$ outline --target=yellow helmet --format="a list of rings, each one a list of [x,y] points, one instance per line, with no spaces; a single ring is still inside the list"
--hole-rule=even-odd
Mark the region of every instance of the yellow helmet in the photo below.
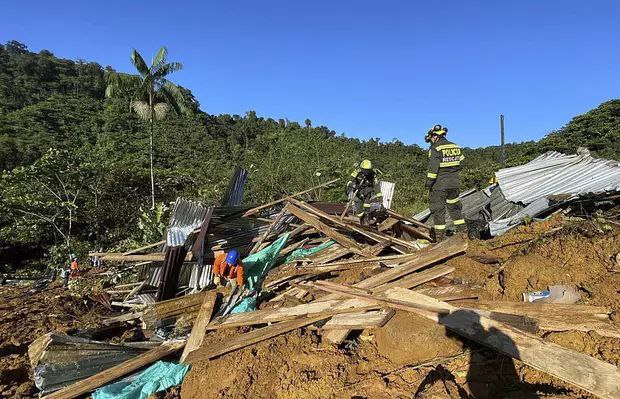
[[[425,140],[426,142],[430,142],[430,138],[434,135],[440,136],[444,135],[448,132],[447,128],[439,124],[436,124],[430,129],[429,130],[425,136]]]
[[[363,160],[360,164],[360,168],[364,170],[372,170],[372,163],[371,161],[366,159],[367,160]]]

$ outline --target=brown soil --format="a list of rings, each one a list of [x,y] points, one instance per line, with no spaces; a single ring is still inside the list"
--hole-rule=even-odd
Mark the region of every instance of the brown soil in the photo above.
[[[454,398],[472,395],[477,398],[581,398],[589,395],[548,375],[455,336],[433,322],[404,312],[398,312],[383,328],[365,332],[357,339],[340,348],[322,342],[314,332],[299,330],[220,357],[214,360],[194,365],[182,384],[181,397],[186,398],[384,398]],[[608,271],[613,265],[612,257],[620,251],[620,228],[609,229],[592,222],[565,223],[560,217],[548,221],[524,226],[492,240],[471,242],[468,254],[452,259],[448,263],[456,268],[453,278],[474,287],[481,298],[521,301],[521,292],[544,289],[551,284],[574,284],[580,288],[583,303],[608,307],[612,310],[620,308],[620,274]],[[620,339],[599,337],[595,333],[563,332],[545,334],[545,339],[616,365],[620,365]],[[207,336],[207,345],[224,340],[236,331],[219,331]],[[338,282],[353,283],[361,277],[358,272],[341,273]],[[479,260],[499,258],[500,264],[484,264]],[[498,280],[502,269],[504,289]]]
[[[18,398],[35,397],[38,391],[34,385],[32,378],[32,372],[27,355],[28,345],[35,339],[42,335],[51,331],[60,331],[64,332],[76,328],[86,328],[98,326],[99,318],[98,314],[102,311],[99,305],[87,307],[82,300],[70,295],[69,291],[55,283],[55,284],[39,293],[29,294],[29,286],[6,286],[0,287],[0,398]]]

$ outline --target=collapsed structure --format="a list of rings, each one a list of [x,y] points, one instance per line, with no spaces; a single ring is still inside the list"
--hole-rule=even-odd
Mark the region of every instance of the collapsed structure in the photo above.
[[[495,236],[500,235],[530,219],[544,217],[561,208],[590,205],[615,199],[620,191],[620,162],[594,158],[587,149],[579,148],[577,154],[567,155],[553,151],[546,153],[523,165],[502,169],[494,174],[497,182],[482,190],[468,190],[460,195],[464,214],[471,224],[474,224],[479,236]],[[428,209],[414,216],[416,220],[432,223]]]
[[[620,372],[616,366],[538,338],[533,333],[539,328],[595,331],[608,337],[620,337],[620,330],[609,322],[609,311],[584,305],[582,312],[592,318],[545,323],[546,313],[570,314],[569,306],[538,304],[535,309],[512,304],[460,307],[449,302],[478,297],[465,283],[448,279],[449,285],[431,288],[422,285],[455,272],[444,261],[466,253],[468,242],[460,235],[429,247],[431,227],[420,221],[422,214],[410,219],[388,209],[389,217],[374,229],[361,225],[355,220],[341,216],[345,204],[304,202],[301,196],[338,181],[332,181],[254,208],[240,204],[246,173],[237,169],[221,205],[207,205],[179,198],[175,204],[165,240],[124,253],[92,253],[108,264],[121,264],[115,271],[122,281],[108,290],[111,305],[124,310],[104,320],[107,329],[132,322],[152,340],[140,344],[116,345],[80,338],[49,334],[32,345],[31,362],[37,365],[37,384],[51,399],[72,398],[104,386],[169,355],[180,354],[181,363],[189,365],[215,358],[300,328],[309,327],[327,341],[340,345],[355,331],[383,327],[394,315],[394,310],[405,311],[433,320],[459,335],[522,362],[601,398],[620,397]],[[597,193],[596,201],[618,199],[620,180],[618,164],[593,159],[586,153],[569,157],[557,153],[544,155],[523,166],[498,171],[499,185],[462,195],[466,216],[484,214],[491,233],[497,235],[527,218],[548,214],[558,207],[578,203],[586,194]],[[217,253],[237,248],[244,258],[246,285],[232,290],[213,287],[211,266]],[[238,327],[251,328],[218,345],[208,345],[206,336]],[[88,350],[81,359],[56,354],[68,345]],[[331,281],[336,274],[357,271],[355,283],[346,285]],[[61,378],[68,369],[76,370],[77,379]]]

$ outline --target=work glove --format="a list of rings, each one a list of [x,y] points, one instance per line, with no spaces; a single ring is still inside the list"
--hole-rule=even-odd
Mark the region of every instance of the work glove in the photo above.
[[[221,281],[221,277],[217,275],[214,278],[214,284],[216,285],[220,285]]]
[[[232,291],[233,291],[237,288],[238,284],[236,280],[234,279],[229,280],[230,282],[230,286]]]

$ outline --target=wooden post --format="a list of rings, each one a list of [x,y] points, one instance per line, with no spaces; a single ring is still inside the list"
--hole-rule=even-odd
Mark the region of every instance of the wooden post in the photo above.
[[[500,120],[501,140],[501,146],[500,163],[504,166],[506,162],[505,145],[505,140],[504,119],[504,114],[500,115]]]

